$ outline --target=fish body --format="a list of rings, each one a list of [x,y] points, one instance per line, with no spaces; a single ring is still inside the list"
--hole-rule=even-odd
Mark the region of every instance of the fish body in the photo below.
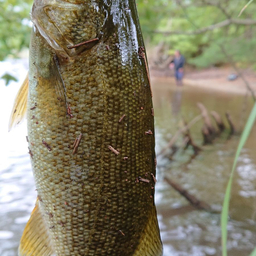
[[[154,130],[154,121],[150,85],[144,45],[139,25],[135,0],[62,0],[35,0],[32,11],[32,18],[34,25],[31,38],[30,53],[28,108],[27,112],[29,149],[38,196],[36,206],[26,227],[19,248],[19,255],[56,255],[60,256],[99,255],[123,256],[127,255],[148,256],[162,256],[162,248],[154,201],[155,171]]]

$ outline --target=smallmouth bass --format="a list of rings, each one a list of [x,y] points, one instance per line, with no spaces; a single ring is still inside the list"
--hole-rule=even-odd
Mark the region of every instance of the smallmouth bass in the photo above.
[[[154,119],[148,70],[142,35],[140,30],[135,0],[34,0],[32,12],[32,20],[34,24],[31,37],[29,77],[23,85],[22,95],[18,97],[13,113],[12,124],[20,113],[24,114],[24,107],[20,111],[17,106],[25,106],[24,94],[29,83],[27,109],[29,150],[38,196],[35,208],[21,238],[19,255],[44,256],[48,255],[69,256],[103,255],[120,256],[162,256],[162,248],[154,201],[155,169],[154,134]]]

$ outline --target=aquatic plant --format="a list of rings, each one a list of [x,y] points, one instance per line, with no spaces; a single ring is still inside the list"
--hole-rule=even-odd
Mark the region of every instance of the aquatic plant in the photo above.
[[[229,206],[232,183],[235,170],[238,160],[240,154],[242,149],[246,142],[249,136],[254,123],[256,119],[256,103],[255,103],[247,121],[241,136],[235,156],[230,176],[226,189],[226,191],[224,199],[222,212],[221,217],[221,221],[222,241],[222,254],[223,256],[227,256],[227,228],[228,218]],[[256,254],[256,249],[255,249],[250,256],[255,256]]]

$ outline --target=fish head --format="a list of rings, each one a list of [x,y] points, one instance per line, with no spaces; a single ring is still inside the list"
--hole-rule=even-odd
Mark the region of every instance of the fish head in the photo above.
[[[44,38],[51,48],[55,50],[57,54],[67,56],[73,56],[82,52],[88,45],[82,43],[90,41],[96,42],[101,36],[107,14],[101,8],[102,1],[82,0],[35,0],[32,9],[32,20],[37,30]],[[83,45],[83,47],[77,46],[78,45]],[[92,43],[89,47],[94,45]]]

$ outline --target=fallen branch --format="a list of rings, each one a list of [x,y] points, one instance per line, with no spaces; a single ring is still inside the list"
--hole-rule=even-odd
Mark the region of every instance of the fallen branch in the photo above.
[[[213,125],[212,124],[211,120],[208,114],[208,112],[206,108],[202,103],[198,102],[197,105],[200,110],[204,120],[204,125],[202,129],[202,132],[204,140],[204,144],[211,144],[216,135],[216,131]]]
[[[220,134],[224,129],[225,131],[225,126],[221,117],[216,111],[211,111],[211,114],[215,121],[218,127]]]
[[[208,144],[212,144],[213,138],[210,132],[209,131],[208,127],[204,124],[204,126],[202,128],[202,133],[204,141],[203,143],[204,145]]]
[[[185,130],[186,129],[183,133],[184,137],[184,142],[185,146],[184,148],[185,150],[191,145],[193,149],[194,153],[194,155],[197,155],[202,149],[194,143],[194,142],[190,134],[190,132],[188,128],[187,129],[187,125],[186,121],[183,120],[184,126]]]
[[[210,212],[212,212],[212,210],[211,206],[206,203],[206,202],[198,200],[196,197],[190,194],[189,193],[188,191],[183,188],[178,184],[174,182],[170,179],[165,176],[164,179],[166,182],[178,192],[179,192],[179,194],[186,198],[187,201],[195,207],[199,209],[204,210]]]
[[[185,131],[190,128],[196,123],[200,120],[202,119],[202,115],[199,115],[194,118],[194,119],[189,122],[189,124],[182,128],[178,130],[175,134],[171,139],[167,145],[167,146],[162,149],[157,155],[157,157],[164,154],[166,151],[167,150],[173,146],[179,136]]]
[[[204,122],[210,133],[211,135],[212,133],[212,135],[216,133],[216,131],[213,125],[212,124],[211,120],[208,114],[208,112],[206,108],[202,103],[198,102],[197,105],[200,110],[204,120]]]

